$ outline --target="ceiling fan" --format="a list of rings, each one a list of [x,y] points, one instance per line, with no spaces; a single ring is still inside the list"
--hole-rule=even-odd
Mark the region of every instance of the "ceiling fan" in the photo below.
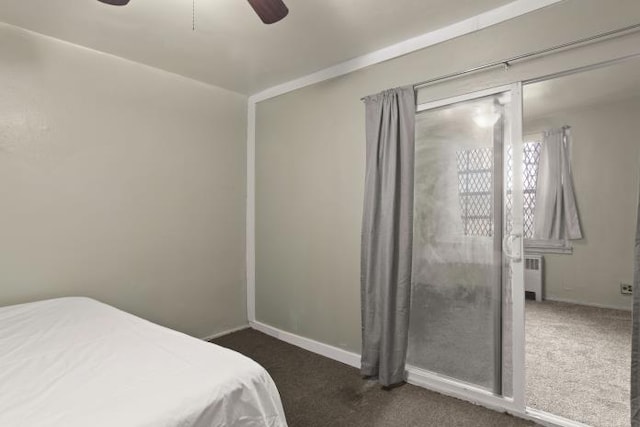
[[[288,9],[282,0],[248,0],[248,1],[264,24],[271,24],[277,22],[286,17],[288,13]],[[128,4],[130,0],[97,0],[110,5],[119,6],[123,6]]]

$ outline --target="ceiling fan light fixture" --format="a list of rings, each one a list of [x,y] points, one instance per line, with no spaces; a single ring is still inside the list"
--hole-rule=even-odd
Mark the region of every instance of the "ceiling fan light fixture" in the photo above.
[[[128,4],[130,0],[97,0],[99,1],[106,4],[117,6],[123,6]]]
[[[288,15],[289,10],[282,0],[247,0],[265,25],[266,24],[272,24],[279,21]]]
[[[473,115],[473,120],[478,127],[483,128],[489,128],[494,126],[500,118],[501,114],[497,112],[480,112]]]

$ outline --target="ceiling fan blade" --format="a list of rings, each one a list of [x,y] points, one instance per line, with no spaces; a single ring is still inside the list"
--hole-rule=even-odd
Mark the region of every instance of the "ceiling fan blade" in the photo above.
[[[282,0],[248,0],[248,1],[260,18],[265,24],[271,24],[277,22],[286,17],[289,11],[287,7]]]
[[[130,0],[98,0],[98,1],[111,5],[119,6],[123,6],[128,4]]]

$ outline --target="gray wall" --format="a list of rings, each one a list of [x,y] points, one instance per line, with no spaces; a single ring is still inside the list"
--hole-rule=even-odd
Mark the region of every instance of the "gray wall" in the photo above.
[[[66,295],[87,295],[161,324],[201,337],[246,324],[244,259],[246,97],[189,80],[182,77],[0,24],[0,306]]]
[[[338,78],[312,86],[257,104],[256,174],[256,320],[291,332],[352,351],[360,351],[359,250],[363,191],[364,161],[364,111],[359,97],[391,87],[408,84],[491,61],[638,22],[640,18],[640,2],[633,0],[569,0],[491,28]],[[639,37],[630,37],[513,66],[509,72],[498,70],[430,88],[419,95],[421,99],[434,99],[569,68],[638,50]]]
[[[584,239],[572,242],[573,255],[545,254],[545,298],[631,310],[631,297],[620,294],[619,283],[633,283],[633,266],[640,156],[640,99],[636,99],[600,104],[554,113],[546,117],[539,117],[526,122],[525,133],[566,125],[570,125],[572,138],[571,164]]]

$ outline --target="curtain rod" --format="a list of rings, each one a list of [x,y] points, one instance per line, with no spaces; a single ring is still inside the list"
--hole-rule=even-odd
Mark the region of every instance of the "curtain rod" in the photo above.
[[[597,41],[606,38],[612,38],[616,36],[622,36],[622,33],[628,33],[640,30],[640,23],[632,25],[591,36],[565,43],[519,55],[498,61],[488,63],[461,71],[443,75],[420,82],[413,85],[414,90],[430,85],[434,83],[443,81],[485,70],[499,66],[504,66],[506,70],[512,63],[551,53],[555,51],[562,50]],[[363,101],[366,97],[361,98]]]

